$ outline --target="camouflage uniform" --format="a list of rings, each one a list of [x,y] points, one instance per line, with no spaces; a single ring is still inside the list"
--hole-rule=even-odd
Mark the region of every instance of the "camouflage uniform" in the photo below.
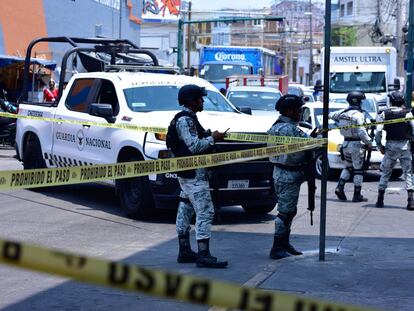
[[[410,140],[387,140],[385,146],[382,145],[382,133],[384,126],[379,124],[377,127],[375,138],[378,148],[385,148],[385,153],[381,165],[381,169],[382,171],[378,189],[382,191],[386,189],[393,169],[398,159],[399,160],[405,177],[407,190],[414,190],[412,177],[411,156]],[[410,121],[411,129],[410,134],[414,135],[414,121]],[[399,111],[404,109],[400,107],[391,107],[390,110]],[[413,116],[411,112],[407,112],[404,118],[412,118]],[[385,118],[384,111],[379,117],[379,121],[383,121]]]
[[[190,230],[190,222],[195,212],[196,216],[196,240],[209,239],[211,235],[211,228],[214,215],[214,208],[209,188],[209,184],[206,169],[196,169],[196,174],[195,178],[185,178],[177,177],[181,188],[180,198],[176,221],[176,228],[178,235],[186,235]],[[176,126],[179,139],[185,142],[191,153],[198,154],[208,150],[214,143],[213,137],[209,136],[205,138],[199,139],[197,134],[197,130],[193,120],[189,117],[183,116],[177,120]],[[192,112],[186,106],[182,110]]]
[[[357,128],[345,129],[341,129],[340,132],[345,138],[343,145],[343,153],[346,163],[346,168],[341,171],[340,179],[347,181],[350,179],[352,171],[354,174],[353,182],[356,187],[362,187],[363,175],[364,155],[363,144],[367,145],[371,144],[371,139],[369,136],[365,127],[355,127]],[[329,117],[338,123],[339,127],[353,125],[361,125],[365,123],[365,117],[364,113],[357,109],[349,109],[353,106],[349,108],[331,113]]]
[[[279,213],[275,221],[275,236],[284,236],[290,229],[292,221],[297,212],[297,206],[301,184],[306,180],[303,172],[300,167],[306,161],[305,152],[297,152],[294,153],[277,156],[270,158],[271,162],[275,164],[273,171],[273,176],[274,184],[278,200],[278,204],[277,209]],[[296,123],[289,117],[281,115],[278,120],[267,132],[270,135],[300,137],[307,137],[307,135],[298,128]],[[290,167],[298,169],[295,171],[288,169]]]

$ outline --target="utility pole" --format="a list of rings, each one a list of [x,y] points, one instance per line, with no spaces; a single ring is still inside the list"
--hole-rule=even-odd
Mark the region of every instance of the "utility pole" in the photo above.
[[[396,5],[396,12],[398,12],[398,14],[396,14],[396,28],[395,39],[395,43],[394,47],[396,48],[397,52],[397,76],[401,76],[403,71],[404,51],[404,46],[401,44],[403,43],[402,36],[402,18],[406,18],[402,10],[401,0],[397,0]]]
[[[293,81],[293,52],[292,31],[293,33],[292,28],[289,28],[289,29],[290,53],[289,74],[289,80],[292,81]]]
[[[123,38],[122,37],[122,11],[123,7],[122,5],[123,1],[122,0],[120,1],[119,14],[119,39]]]
[[[190,70],[191,64],[190,65],[191,59],[191,25],[189,22],[187,25],[187,66],[188,74],[190,74]],[[190,1],[188,5],[188,21],[191,21],[191,14],[192,2]]]

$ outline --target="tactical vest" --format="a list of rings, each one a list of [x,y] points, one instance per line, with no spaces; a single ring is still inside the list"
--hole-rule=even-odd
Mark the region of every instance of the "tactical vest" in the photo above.
[[[180,139],[179,139],[177,130],[176,123],[179,118],[183,116],[190,117],[194,121],[197,131],[198,138],[201,139],[207,136],[205,130],[199,122],[195,114],[191,113],[187,111],[182,111],[175,115],[175,116],[169,125],[166,140],[167,147],[171,150],[174,156],[177,157],[191,156],[193,155],[184,142]],[[187,170],[185,171],[177,172],[177,176],[184,178],[195,178],[195,170]]]
[[[410,124],[407,122],[399,122],[401,123],[384,124],[384,129],[386,132],[386,140],[407,140],[411,138],[410,131]],[[384,111],[385,121],[402,118],[406,118],[405,117],[408,111],[404,109],[398,110],[393,110],[389,109]]]
[[[344,127],[356,124],[354,119],[355,117],[355,112],[358,112],[363,114],[364,115],[364,119],[366,119],[366,112],[359,107],[355,106],[350,106],[340,113],[338,124],[339,127]],[[340,133],[344,136],[345,140],[358,140],[359,142],[359,129],[355,128],[343,128],[345,129],[340,129]]]

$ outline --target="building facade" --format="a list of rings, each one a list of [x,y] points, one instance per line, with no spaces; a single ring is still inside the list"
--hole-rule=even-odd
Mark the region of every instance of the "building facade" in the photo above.
[[[24,56],[28,43],[35,38],[50,36],[93,37],[126,38],[138,44],[141,25],[140,13],[142,9],[142,1],[136,0],[63,0],[2,0],[0,14],[0,54]],[[44,44],[36,52],[36,56],[56,60],[62,55],[62,47]]]

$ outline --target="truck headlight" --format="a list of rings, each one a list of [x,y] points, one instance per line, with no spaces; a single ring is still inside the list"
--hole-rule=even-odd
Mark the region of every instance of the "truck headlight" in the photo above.
[[[328,141],[328,152],[337,152],[338,150],[338,146],[341,146],[332,141]]]

